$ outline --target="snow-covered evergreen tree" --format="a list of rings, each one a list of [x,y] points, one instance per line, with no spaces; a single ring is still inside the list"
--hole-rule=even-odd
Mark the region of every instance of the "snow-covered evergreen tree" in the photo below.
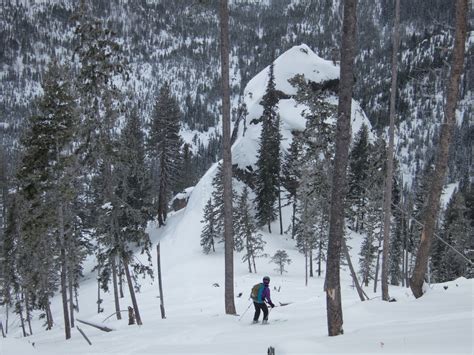
[[[290,146],[289,152],[284,155],[284,159],[282,164],[281,175],[280,179],[282,186],[286,191],[287,204],[292,204],[291,233],[292,239],[294,239],[296,234],[296,220],[297,198],[297,191],[300,180],[300,171],[301,139],[298,137],[296,132],[294,132],[294,137]]]
[[[211,196],[213,203],[214,214],[215,222],[215,232],[219,239],[219,242],[223,242],[224,234],[224,196],[223,175],[223,171],[222,164],[218,162],[217,170],[215,175],[212,181],[212,185],[213,189]],[[233,207],[236,203],[237,194],[233,189],[232,193]],[[233,223],[235,227],[235,220]]]
[[[133,109],[128,115],[128,119],[122,133],[121,144],[119,152],[119,162],[116,174],[118,175],[118,185],[115,193],[120,203],[117,214],[118,230],[118,254],[126,276],[137,322],[140,325],[141,320],[135,295],[135,289],[140,289],[136,277],[146,275],[153,276],[153,271],[151,263],[151,243],[149,235],[146,229],[148,223],[152,218],[152,205],[151,200],[149,170],[145,163],[145,152],[143,130],[137,111]],[[133,257],[134,248],[138,248],[142,254],[146,254],[149,264],[144,264]],[[132,278],[129,268],[134,269]]]
[[[281,138],[280,127],[280,120],[276,110],[279,98],[275,86],[274,67],[273,62],[270,66],[269,75],[266,91],[260,104],[263,106],[263,113],[260,119],[262,126],[258,152],[256,178],[256,193],[257,219],[260,226],[266,225],[271,234],[271,228],[270,224],[277,216],[276,203],[279,195],[281,158],[280,147]]]
[[[248,190],[247,186],[245,186],[237,204],[234,214],[235,249],[238,251],[244,251],[243,261],[248,263],[249,272],[252,273],[252,266],[254,272],[257,273],[255,259],[264,255],[264,246],[266,243],[257,229],[256,224],[249,205]]]
[[[313,164],[304,164],[302,169],[301,182],[297,191],[298,203],[297,211],[299,216],[297,225],[296,226],[296,245],[299,251],[305,255],[305,273],[306,285],[308,281],[308,276],[313,276],[312,262],[313,260],[313,251],[317,246],[319,233],[317,231],[318,227],[317,222],[319,222],[317,217],[318,213],[318,206],[319,200],[315,184],[314,176],[312,173]]]
[[[351,221],[352,227],[355,231],[364,230],[365,214],[365,207],[368,199],[367,194],[368,194],[367,187],[370,185],[369,180],[371,177],[369,169],[369,160],[370,144],[368,140],[368,127],[364,124],[363,124],[356,136],[349,157],[348,188],[347,201],[349,208],[349,220]]]
[[[159,226],[163,226],[166,220],[168,211],[168,205],[173,193],[178,193],[181,162],[180,163],[181,155],[180,151],[182,143],[179,133],[181,114],[177,101],[172,95],[169,84],[165,83],[161,88],[153,110],[150,127],[148,146],[149,154],[153,161],[153,169],[158,169],[157,177],[158,181],[156,201]]]
[[[398,164],[397,160],[394,160],[394,173],[392,197],[393,204],[392,213],[394,221],[394,225],[391,229],[390,247],[389,256],[389,265],[390,283],[393,285],[399,285],[403,278],[402,270],[403,256],[404,214],[402,202],[402,193],[400,183],[401,175],[398,169]]]
[[[38,283],[33,284],[39,303],[49,316],[49,301],[57,284],[56,268],[59,269],[60,282],[65,322],[66,339],[70,338],[70,317],[67,297],[69,268],[73,266],[68,264],[68,254],[74,252],[66,226],[70,224],[72,214],[67,212],[73,208],[72,203],[79,196],[73,182],[79,174],[73,149],[76,140],[78,119],[75,100],[72,95],[71,82],[66,69],[53,62],[46,73],[43,85],[44,94],[38,105],[38,115],[32,117],[29,129],[23,140],[25,150],[18,176],[20,190],[28,212],[26,221],[22,226],[23,245],[33,249],[39,260],[31,260],[34,264],[33,269],[37,276],[33,279]],[[48,327],[52,326],[48,319]],[[60,264],[55,264],[55,259]]]
[[[222,237],[221,234],[217,233],[217,223],[216,214],[212,198],[210,198],[206,204],[203,214],[203,220],[200,222],[205,224],[201,233],[201,240],[200,244],[203,248],[203,253],[208,254],[211,250],[215,253],[215,241]]]
[[[101,309],[100,286],[107,291],[109,281],[112,281],[116,318],[121,319],[117,280],[119,251],[118,244],[118,214],[120,202],[115,194],[119,178],[115,173],[118,157],[118,118],[123,109],[125,98],[117,84],[126,82],[127,64],[123,56],[122,48],[117,39],[117,35],[104,20],[98,19],[92,14],[91,5],[83,1],[73,17],[77,23],[75,32],[77,47],[75,51],[78,57],[80,69],[76,79],[76,85],[79,97],[81,120],[81,136],[79,152],[84,171],[90,191],[85,191],[92,200],[89,205],[92,236],[99,242],[96,247],[98,279],[98,313]]]
[[[296,231],[306,231],[299,236],[307,235],[299,243],[306,257],[309,276],[313,276],[313,249],[316,253],[316,258],[318,266],[318,276],[322,274],[322,263],[325,259],[328,233],[329,217],[330,181],[332,171],[334,152],[334,143],[335,127],[332,121],[337,107],[327,101],[330,92],[319,90],[314,90],[311,82],[307,82],[303,75],[297,75],[289,81],[297,88],[296,100],[308,106],[306,114],[306,128],[302,134],[295,137],[301,146],[300,160],[298,164],[300,178],[297,189],[297,195],[300,213]]]
[[[367,287],[370,280],[373,280],[375,276],[375,261],[379,253],[377,242],[381,237],[380,233],[382,224],[382,211],[381,200],[378,201],[370,199],[364,208],[365,220],[364,237],[359,255],[359,272],[362,278],[362,282]]]
[[[468,217],[468,209],[465,201],[464,194],[460,191],[455,191],[448,204],[445,211],[443,224],[441,228],[441,237],[461,254],[467,256],[467,253],[471,246],[472,232],[473,230]],[[439,240],[435,240],[433,247],[432,261],[432,272],[436,282],[444,282],[452,280],[462,276],[468,276],[469,269],[467,260]]]
[[[18,266],[21,245],[20,230],[20,226],[21,216],[19,202],[19,194],[15,193],[9,195],[7,203],[7,212],[5,217],[5,221],[0,260],[0,265],[2,269],[2,305],[6,307],[7,316],[10,309],[13,305],[18,310],[20,305],[16,304],[18,299],[18,293],[21,292],[21,275]]]
[[[191,149],[190,144],[186,143],[183,146],[181,161],[181,166],[179,170],[179,180],[176,186],[176,191],[182,191],[187,188],[193,186],[196,182],[196,178],[195,173],[193,169],[193,154]]]

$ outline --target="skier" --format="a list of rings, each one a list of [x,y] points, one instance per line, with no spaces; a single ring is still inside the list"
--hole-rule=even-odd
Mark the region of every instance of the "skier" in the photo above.
[[[263,311],[263,319],[262,324],[268,323],[268,308],[265,302],[266,300],[271,308],[275,307],[271,300],[270,295],[270,291],[269,287],[270,279],[267,275],[263,279],[263,283],[256,284],[252,289],[251,297],[253,301],[255,309],[254,320],[253,318],[253,323],[259,323],[258,319],[261,311]]]

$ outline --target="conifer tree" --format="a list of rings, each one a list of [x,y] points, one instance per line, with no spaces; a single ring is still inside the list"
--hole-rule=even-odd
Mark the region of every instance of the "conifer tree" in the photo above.
[[[440,233],[444,241],[453,246],[456,250],[462,254],[466,254],[470,247],[470,238],[472,238],[472,227],[468,217],[468,211],[463,193],[459,191],[455,191],[448,204],[444,216],[444,222]],[[452,280],[462,276],[468,276],[468,264],[466,260],[439,240],[433,244],[432,269],[436,282],[444,282]]]
[[[433,170],[433,166],[431,161],[427,162],[422,171],[415,175],[415,181],[413,186],[415,197],[413,206],[412,217],[419,223],[413,222],[413,228],[416,234],[420,233],[422,228],[421,225],[421,221],[423,220],[426,208],[427,196],[431,182],[432,178]]]
[[[359,271],[362,277],[362,282],[367,287],[370,280],[375,278],[375,260],[379,254],[378,249],[375,243],[378,237],[378,232],[381,227],[382,207],[379,200],[371,198],[365,207],[366,219],[364,231],[364,237],[359,255],[359,264],[360,266]]]
[[[294,137],[290,146],[289,152],[284,155],[284,159],[282,165],[281,178],[281,184],[287,193],[288,204],[292,204],[291,233],[292,239],[294,239],[296,234],[296,219],[297,197],[297,190],[299,185],[300,175],[300,160],[301,143],[296,133],[293,133]]]
[[[216,224],[215,225],[215,231],[219,238],[221,242],[223,242],[224,236],[224,200],[223,171],[222,164],[219,162],[217,166],[217,170],[212,182],[213,191],[211,197],[213,204],[214,215]]]
[[[187,143],[183,144],[183,149],[181,161],[181,166],[179,170],[179,180],[176,187],[176,191],[182,191],[187,188],[193,186],[196,182],[195,172],[193,169],[193,154],[189,144]]]
[[[353,147],[349,155],[348,189],[347,202],[349,206],[349,218],[355,231],[364,230],[365,211],[365,207],[367,203],[367,192],[366,188],[369,184],[369,178],[371,178],[369,170],[369,158],[370,144],[368,140],[368,127],[364,124],[363,124],[354,141]]]
[[[20,236],[19,234],[20,226],[19,226],[21,218],[18,203],[18,194],[15,193],[10,195],[6,203],[6,214],[4,224],[4,229],[0,259],[0,266],[2,269],[2,306],[5,306],[6,316],[5,332],[8,333],[8,320],[10,307],[14,306],[17,293],[20,288],[20,274],[18,268],[18,260]]]
[[[383,218],[382,209],[383,192],[385,168],[386,146],[383,137],[378,137],[374,144],[369,144],[370,152],[368,158],[367,176],[369,177],[363,187],[363,193],[366,199],[366,206],[361,206],[364,214],[364,231],[372,241],[378,240],[378,248],[375,248],[372,252],[376,257],[374,281],[374,292],[376,292],[380,271],[382,243],[383,239],[381,234],[377,232],[377,237],[375,237],[375,230],[380,230]],[[367,244],[366,254],[369,259],[371,258],[369,244]]]
[[[201,233],[201,242],[200,244],[203,248],[203,253],[208,254],[211,250],[215,253],[215,240],[221,238],[221,235],[217,231],[217,223],[216,214],[214,206],[212,202],[212,198],[210,198],[206,204],[204,211],[202,223],[204,223],[203,229]]]
[[[306,127],[303,133],[295,137],[301,149],[298,165],[299,182],[296,192],[299,201],[300,219],[297,223],[300,231],[307,230],[306,235],[310,237],[311,248],[302,248],[308,250],[305,254],[307,262],[306,270],[309,266],[309,276],[313,277],[313,249],[315,248],[318,267],[318,276],[322,274],[322,263],[325,259],[329,218],[329,205],[330,183],[334,154],[335,125],[332,123],[337,107],[326,100],[331,93],[323,91],[314,91],[312,85],[301,75],[297,75],[289,81],[297,90],[296,100],[308,106],[310,110],[306,111]]]
[[[280,120],[277,111],[278,98],[275,86],[274,67],[273,62],[270,66],[268,83],[265,94],[260,104],[263,106],[263,113],[260,119],[262,125],[257,162],[256,181],[256,192],[257,218],[260,226],[267,225],[271,234],[271,228],[270,224],[276,217],[276,209],[275,205],[279,195],[280,179],[279,181],[281,160],[280,147],[281,138],[280,129]]]
[[[312,262],[312,252],[316,245],[317,242],[316,235],[317,237],[315,221],[313,217],[314,206],[312,204],[313,200],[311,196],[305,195],[300,200],[301,205],[298,209],[300,213],[299,219],[296,231],[296,245],[299,251],[305,255],[305,282],[307,286],[309,273],[313,272],[309,270],[310,266],[309,263]]]
[[[278,267],[274,270],[281,273],[279,275],[283,275],[284,272],[288,272],[285,270],[285,266],[291,264],[291,260],[288,255],[288,253],[284,250],[277,250],[273,256],[272,257],[270,262],[271,262],[275,263]]]
[[[76,81],[81,111],[81,136],[79,152],[84,170],[84,176],[89,179],[90,193],[93,202],[89,204],[91,220],[94,224],[93,233],[98,242],[97,248],[98,292],[98,308],[100,312],[100,287],[107,289],[107,284],[112,281],[116,314],[117,318],[121,318],[118,294],[117,273],[118,247],[117,243],[118,227],[118,213],[120,202],[114,192],[117,187],[117,177],[115,173],[118,157],[118,132],[117,128],[119,114],[122,110],[124,99],[123,94],[117,86],[117,82],[123,82],[126,78],[127,65],[123,57],[121,47],[117,41],[115,32],[110,29],[104,22],[95,18],[84,0],[73,18],[77,22],[76,31],[77,46],[76,51],[79,60],[80,68]]]
[[[172,95],[170,89],[169,84],[165,83],[161,88],[155,105],[153,111],[148,143],[149,154],[155,162],[155,169],[157,169],[158,187],[157,205],[159,226],[163,226],[167,218],[168,206],[172,193],[178,192],[181,161],[180,150],[182,143],[179,133],[180,129],[180,110],[177,101]]]
[[[115,193],[121,202],[118,213],[118,221],[119,255],[125,272],[136,319],[138,325],[142,324],[134,289],[138,286],[136,278],[140,275],[146,275],[153,276],[153,270],[151,264],[151,242],[146,229],[148,222],[152,220],[152,206],[151,202],[149,170],[145,163],[145,150],[142,126],[136,108],[129,113],[128,121],[122,133],[119,165],[117,170],[118,180],[118,187]],[[139,249],[141,253],[147,255],[148,266],[134,259],[132,246]],[[131,277],[130,268],[134,270],[134,278]]]
[[[242,260],[248,263],[249,272],[252,273],[252,266],[255,273],[257,272],[256,267],[255,259],[264,255],[263,253],[265,242],[262,238],[261,234],[257,232],[256,224],[249,205],[248,192],[247,186],[245,186],[239,199],[234,217],[235,225],[235,250],[240,251],[245,250]]]
[[[220,239],[220,243],[224,241],[224,195],[223,172],[223,165],[219,162],[217,166],[217,170],[212,182],[213,191],[211,197],[213,202],[213,206],[215,222],[215,230],[216,236]],[[235,200],[237,196],[236,192],[232,188],[232,205],[235,205]],[[235,220],[233,224],[235,227]]]
[[[305,255],[305,281],[307,286],[308,280],[308,276],[313,277],[313,251],[316,247],[318,243],[318,236],[321,236],[317,232],[318,227],[317,223],[321,221],[318,218],[320,196],[318,196],[319,188],[317,180],[318,174],[313,174],[313,170],[315,166],[315,161],[313,160],[310,162],[303,163],[301,175],[301,181],[297,193],[299,203],[297,209],[299,216],[296,231],[296,245],[299,251]]]
[[[391,228],[391,234],[389,258],[389,265],[390,285],[399,285],[403,278],[402,272],[403,252],[403,223],[404,218],[403,213],[404,213],[402,203],[402,193],[399,180],[402,176],[398,171],[398,164],[397,160],[394,160],[394,170],[395,172],[393,180],[392,199],[394,207],[392,209],[392,214],[394,218],[394,228]]]
[[[36,267],[31,271],[37,275],[35,288],[40,302],[48,314],[49,301],[55,288],[56,279],[54,270],[57,266],[60,271],[60,282],[63,305],[66,339],[70,339],[70,316],[67,298],[68,252],[72,252],[69,247],[69,239],[65,228],[69,221],[66,211],[70,209],[77,192],[72,184],[78,174],[72,149],[75,140],[78,117],[76,113],[75,101],[71,93],[70,81],[64,68],[53,62],[45,76],[43,86],[44,94],[38,104],[39,114],[31,118],[29,130],[23,140],[25,150],[18,176],[22,196],[27,205],[28,217],[22,228],[23,245],[36,251],[35,255],[39,258],[38,262],[44,269]],[[59,260],[59,265],[55,265],[52,260]],[[50,242],[56,238],[56,243]]]

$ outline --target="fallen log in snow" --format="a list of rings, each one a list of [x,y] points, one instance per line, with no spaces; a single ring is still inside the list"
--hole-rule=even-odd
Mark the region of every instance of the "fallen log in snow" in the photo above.
[[[75,319],[79,322],[96,328],[105,332],[110,332],[114,330],[115,329],[110,328],[100,324],[89,322],[78,319]]]

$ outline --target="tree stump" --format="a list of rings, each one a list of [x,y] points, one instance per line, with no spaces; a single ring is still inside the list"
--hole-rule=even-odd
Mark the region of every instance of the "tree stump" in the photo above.
[[[133,308],[130,305],[128,308],[129,321],[128,325],[132,325],[135,324],[135,317]]]

